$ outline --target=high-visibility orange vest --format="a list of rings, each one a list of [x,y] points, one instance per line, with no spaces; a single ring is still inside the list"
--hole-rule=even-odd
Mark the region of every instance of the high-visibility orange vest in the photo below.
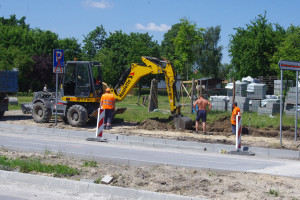
[[[103,94],[101,98],[102,106],[103,109],[112,109],[114,108],[114,104],[115,100],[113,94],[108,93],[104,93],[106,94]]]
[[[240,111],[240,108],[238,108],[237,106],[233,109],[231,119],[231,124],[236,125],[236,114],[237,116]]]

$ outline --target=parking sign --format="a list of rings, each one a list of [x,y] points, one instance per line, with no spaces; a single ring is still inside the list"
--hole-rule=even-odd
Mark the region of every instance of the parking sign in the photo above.
[[[54,50],[53,51],[53,73],[63,73],[64,65],[64,50],[60,50],[56,49]]]

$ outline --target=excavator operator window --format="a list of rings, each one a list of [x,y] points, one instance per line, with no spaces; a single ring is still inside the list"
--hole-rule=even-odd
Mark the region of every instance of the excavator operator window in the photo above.
[[[89,97],[91,89],[90,79],[89,72],[89,63],[78,63],[77,66],[77,83],[75,92],[75,96],[78,97]]]
[[[100,69],[100,65],[92,65],[92,73],[95,89],[95,95],[97,96],[101,96],[103,93],[101,72]]]
[[[76,81],[76,63],[68,63],[65,69],[64,79],[64,83],[63,88],[65,97],[66,96],[73,96],[75,95]]]

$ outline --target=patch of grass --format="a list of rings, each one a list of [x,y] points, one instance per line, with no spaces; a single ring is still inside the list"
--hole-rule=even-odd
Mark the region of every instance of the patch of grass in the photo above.
[[[280,196],[279,195],[279,192],[275,190],[271,189],[269,190],[269,194],[274,195],[276,197]]]
[[[31,159],[33,158],[25,159],[18,159],[20,158],[14,159],[8,159],[8,158],[4,156],[0,156],[0,165],[6,167],[12,168],[14,169],[19,168],[21,173],[28,173],[32,171],[45,173],[54,174],[55,177],[68,177],[76,175],[79,175],[79,170],[65,165],[58,164],[54,165],[41,163],[42,162],[38,159]]]
[[[84,167],[97,167],[98,166],[96,161],[84,161],[83,164]]]
[[[127,107],[127,110],[122,114],[116,115],[116,120],[135,122],[141,122],[146,119],[152,118],[167,119],[171,116],[170,110],[170,106],[167,96],[158,96],[158,108],[159,112],[148,112],[148,105],[142,105],[143,97],[146,95],[141,95],[139,105],[138,102],[138,95],[128,95],[124,100],[116,103],[116,108]],[[279,125],[280,115],[278,114],[271,118],[267,115],[258,115],[257,112],[243,112],[242,115],[242,124],[245,128],[249,126],[249,119],[251,118],[250,123],[251,127],[260,128],[272,127],[277,128]],[[210,124],[217,120],[221,118],[228,117],[228,126],[230,126],[230,122],[231,112],[225,111],[226,112],[216,111],[210,111],[207,116],[207,123]],[[181,113],[185,116],[189,116],[193,121],[196,117],[196,113],[191,113],[191,108],[188,101],[182,102],[182,99],[180,99],[180,104],[185,103],[185,105],[181,107]],[[27,96],[18,96],[19,105],[9,105],[9,110],[14,110],[21,109],[19,104],[26,102],[31,102],[33,97]],[[284,114],[283,117],[283,126],[294,126],[295,120],[295,116],[288,116]],[[300,128],[300,119],[298,124]]]
[[[21,108],[21,103],[31,102],[33,98],[33,96],[14,96],[18,98],[18,105],[9,104],[8,109],[9,110],[20,110]]]
[[[94,183],[99,184],[101,183],[102,178],[101,177],[95,180],[94,179]]]

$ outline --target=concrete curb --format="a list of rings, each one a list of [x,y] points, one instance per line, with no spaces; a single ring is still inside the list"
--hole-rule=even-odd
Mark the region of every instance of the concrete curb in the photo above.
[[[191,142],[187,141],[181,141],[166,139],[154,138],[138,136],[129,136],[118,134],[103,133],[103,138],[108,140],[110,142],[118,142],[127,144],[131,145],[149,147],[163,149],[161,148],[168,149],[183,150],[198,151],[202,152],[205,151],[218,153],[223,152],[229,152],[235,150],[235,145],[214,144],[210,143]],[[59,137],[82,138],[82,139],[91,138],[95,137],[95,133],[86,131],[80,131],[70,130],[51,128],[38,127],[22,125],[13,125],[4,123],[0,123],[0,131],[6,132],[9,131],[13,134],[21,134],[25,131],[31,130],[30,131],[32,135],[46,135],[50,137],[54,136]],[[248,151],[255,153],[255,156],[272,158],[289,159],[293,159],[300,160],[300,151],[277,149],[273,149],[257,147],[249,147]]]
[[[127,188],[123,188],[119,187],[92,183],[77,181],[70,180],[59,178],[55,178],[51,177],[34,175],[30,174],[25,174],[16,172],[4,171],[0,170],[0,181],[17,182],[46,187],[53,190],[58,189],[63,189],[74,192],[83,193],[96,193],[107,196],[112,197],[110,198],[116,197],[120,197],[128,199],[132,199],[151,200],[155,199],[168,200],[204,200],[206,199],[184,196],[176,195],[161,193],[146,191]]]

